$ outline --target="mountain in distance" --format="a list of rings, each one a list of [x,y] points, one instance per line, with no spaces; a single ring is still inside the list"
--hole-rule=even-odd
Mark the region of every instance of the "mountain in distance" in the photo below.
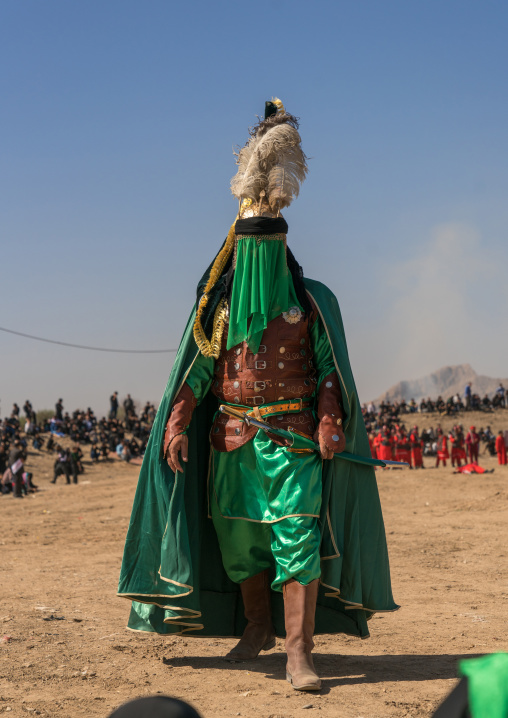
[[[472,392],[482,397],[486,394],[492,396],[500,382],[508,390],[508,379],[493,378],[477,374],[468,363],[454,366],[446,366],[420,379],[398,382],[373,402],[378,405],[381,401],[399,401],[404,400],[408,401],[413,398],[418,402],[423,398],[429,397],[435,400],[440,394],[445,401],[448,397],[457,393],[463,398],[465,386],[468,382],[472,382]]]

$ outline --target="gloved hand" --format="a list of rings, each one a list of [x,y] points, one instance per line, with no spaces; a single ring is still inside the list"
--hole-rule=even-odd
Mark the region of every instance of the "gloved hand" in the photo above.
[[[346,440],[342,425],[343,414],[341,389],[339,379],[336,373],[333,372],[322,380],[319,390],[317,411],[319,420],[319,424],[314,436],[314,440],[319,443],[321,455],[323,459],[332,459],[335,453],[340,453],[346,449]]]
[[[179,457],[180,452],[182,462],[188,462],[188,439],[185,433],[191,421],[192,415],[197,403],[196,398],[188,385],[184,384],[173,404],[166,427],[164,439],[163,454],[173,472],[184,472]]]
[[[167,461],[171,469],[175,473],[178,471],[183,474],[183,470],[179,458],[179,453],[181,453],[181,459],[184,463],[188,461],[188,437],[184,434],[180,434],[172,439],[167,454]]]
[[[340,453],[345,450],[346,444],[346,438],[341,426],[333,425],[331,417],[324,417],[314,435],[314,440],[319,443],[321,456],[324,459],[332,459],[335,453]]]

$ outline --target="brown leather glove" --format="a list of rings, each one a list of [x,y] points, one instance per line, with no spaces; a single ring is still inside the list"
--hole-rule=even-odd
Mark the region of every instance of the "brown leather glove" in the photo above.
[[[320,421],[314,437],[315,440],[319,442],[322,459],[332,459],[335,453],[340,453],[345,450],[346,444],[346,440],[342,425],[342,421],[344,414],[342,407],[342,397],[339,379],[336,373],[332,372],[321,382],[319,390],[317,413]]]
[[[188,458],[188,438],[184,433],[190,424],[193,412],[197,404],[197,400],[188,384],[185,383],[174,401],[169,418],[166,425],[164,440],[163,454],[173,472],[179,471],[183,471],[178,455],[181,452],[182,461],[187,462]]]
[[[179,459],[179,453],[181,452],[181,460],[186,463],[188,460],[188,438],[186,434],[180,434],[174,438],[169,447],[167,455],[167,461],[171,469],[174,473],[178,472],[183,473],[183,468]]]

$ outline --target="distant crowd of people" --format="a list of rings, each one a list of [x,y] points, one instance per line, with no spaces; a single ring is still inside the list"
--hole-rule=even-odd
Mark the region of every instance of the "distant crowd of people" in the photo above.
[[[378,408],[371,402],[362,406],[362,412],[368,433],[372,455],[378,459],[402,461],[410,464],[411,468],[423,468],[423,456],[436,456],[436,466],[445,465],[449,458],[453,467],[459,467],[468,463],[477,463],[481,445],[492,456],[497,455],[499,464],[507,464],[508,432],[499,431],[495,436],[489,425],[477,431],[473,425],[466,432],[462,424],[456,424],[449,433],[444,432],[439,424],[424,430],[419,434],[416,424],[408,431],[404,422],[408,415],[423,414],[437,414],[441,416],[457,415],[463,412],[479,411],[492,412],[507,408],[507,392],[501,382],[491,398],[487,395],[482,398],[472,390],[472,383],[468,382],[465,387],[463,397],[456,393],[445,400],[440,396],[435,400],[422,398],[418,404],[413,398],[408,403],[404,400],[396,402],[382,401]]]
[[[127,462],[144,455],[156,412],[155,406],[148,401],[141,412],[137,412],[135,402],[128,393],[123,402],[123,417],[119,419],[120,404],[117,391],[110,396],[110,408],[108,416],[98,419],[90,407],[85,411],[78,409],[71,413],[65,412],[62,398],[56,402],[53,416],[38,419],[30,401],[26,400],[21,410],[18,404],[14,404],[9,416],[0,421],[0,485],[2,494],[10,493],[19,498],[37,489],[31,473],[24,470],[29,448],[39,452],[43,450],[56,455],[52,483],[56,483],[60,476],[64,477],[67,484],[78,482],[78,475],[84,472],[82,447],[89,447],[91,462],[108,461],[116,457]],[[71,447],[62,445],[64,437],[72,441]]]
[[[417,403],[415,399],[396,401],[381,401],[377,410],[372,402],[363,405],[362,410],[364,416],[374,414],[381,420],[391,417],[395,419],[404,414],[425,413],[437,413],[443,416],[448,415],[454,415],[462,412],[475,411],[492,412],[498,409],[507,409],[508,397],[508,392],[501,382],[492,396],[485,394],[483,398],[472,390],[472,382],[467,382],[462,396],[458,393],[449,396],[446,400],[440,395],[434,400],[429,397],[423,398]]]
[[[466,434],[462,425],[457,424],[447,433],[439,425],[435,428],[424,429],[420,434],[416,424],[408,431],[402,424],[384,425],[377,430],[369,432],[369,440],[372,456],[384,461],[396,461],[408,463],[411,468],[424,468],[424,456],[436,457],[435,467],[441,464],[446,467],[449,458],[452,466],[457,468],[469,464],[477,464],[482,444],[485,452],[492,456],[497,456],[499,465],[507,465],[508,431],[499,431],[496,436],[488,426],[477,431],[475,426],[471,426]]]

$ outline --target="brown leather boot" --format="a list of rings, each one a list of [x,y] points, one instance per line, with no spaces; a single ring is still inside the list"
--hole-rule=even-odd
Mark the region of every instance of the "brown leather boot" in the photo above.
[[[283,585],[286,637],[287,667],[287,679],[296,690],[309,691],[318,691],[321,687],[321,682],[314,668],[311,652],[314,647],[313,637],[315,624],[316,605],[319,586],[319,579],[315,580],[305,587],[293,579],[291,579]]]
[[[268,576],[268,569],[240,583],[245,612],[248,623],[242,637],[237,645],[225,656],[225,660],[240,661],[250,660],[257,657],[260,651],[266,651],[275,647],[275,633],[271,616],[270,591],[270,584]]]

